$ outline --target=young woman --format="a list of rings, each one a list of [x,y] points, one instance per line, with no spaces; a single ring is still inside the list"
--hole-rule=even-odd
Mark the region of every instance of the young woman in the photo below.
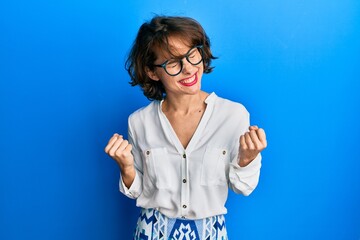
[[[117,162],[121,170],[120,191],[130,198],[136,199],[137,206],[141,208],[134,239],[227,239],[224,215],[227,211],[224,205],[227,199],[229,186],[236,193],[249,195],[258,184],[261,164],[261,152],[267,144],[264,130],[255,126],[250,126],[249,114],[243,105],[219,97],[214,93],[207,93],[201,90],[201,82],[203,74],[212,72],[211,62],[214,58],[210,49],[210,41],[201,25],[193,19],[185,17],[170,17],[156,16],[150,21],[143,24],[140,28],[128,58],[126,66],[132,80],[131,85],[140,85],[146,97],[153,101],[147,106],[138,110],[130,115],[128,123],[128,141],[120,134],[113,134],[104,151]]]

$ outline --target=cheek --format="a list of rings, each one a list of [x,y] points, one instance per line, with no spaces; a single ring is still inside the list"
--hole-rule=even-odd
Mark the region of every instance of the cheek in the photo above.
[[[204,66],[204,62],[200,63],[198,66],[199,72],[203,73],[205,68]]]
[[[164,83],[165,82],[169,81],[169,76],[161,69],[160,71],[160,68],[158,72],[157,70],[157,75],[160,81]]]
[[[202,67],[198,67],[197,70],[198,75],[204,74],[203,73],[204,68]]]
[[[175,79],[170,76],[169,76],[166,74],[161,74],[163,75],[159,75],[160,80],[161,82],[165,87],[170,85],[177,80],[175,80]]]

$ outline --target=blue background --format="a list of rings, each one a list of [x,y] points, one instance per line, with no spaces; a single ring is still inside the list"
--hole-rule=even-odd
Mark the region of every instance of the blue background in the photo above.
[[[360,0],[313,0],[295,1],[275,0],[237,1],[233,0],[213,1],[93,1],[15,1],[0,1],[0,235],[0,239],[130,239],[139,213],[135,203],[118,192],[119,171],[116,165],[102,150],[113,132],[127,133],[127,115],[149,102],[138,89],[130,87],[128,77],[124,69],[124,61],[140,25],[155,14],[185,15],[196,18],[203,26],[211,38],[213,53],[220,58],[214,62],[215,71],[203,77],[203,89],[209,92],[215,91],[218,95],[244,104],[251,114],[251,121],[267,130],[269,146],[263,153],[263,166],[259,186],[248,198],[231,193],[228,200],[227,225],[230,239],[360,239],[360,151],[359,144],[360,96]]]

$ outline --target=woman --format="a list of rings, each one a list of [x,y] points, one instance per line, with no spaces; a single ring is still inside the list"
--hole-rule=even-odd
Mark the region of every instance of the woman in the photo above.
[[[132,80],[131,85],[140,85],[146,97],[153,101],[147,106],[138,110],[130,115],[128,123],[128,141],[122,135],[114,134],[104,150],[118,163],[121,172],[120,191],[130,198],[134,198],[141,211],[134,239],[227,239],[224,215],[227,211],[225,207],[229,187],[237,193],[249,195],[257,185],[260,173],[261,159],[260,153],[267,145],[264,129],[249,125],[249,114],[243,105],[219,97],[214,93],[209,94],[201,90],[201,81],[203,73],[210,73],[213,69],[210,64],[214,57],[211,52],[209,39],[200,24],[191,18],[181,17],[167,17],[157,16],[141,26],[127,61],[126,66]]]

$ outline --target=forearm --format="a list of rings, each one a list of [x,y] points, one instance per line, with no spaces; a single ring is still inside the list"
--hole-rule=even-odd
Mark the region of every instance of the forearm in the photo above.
[[[132,167],[120,167],[120,169],[122,180],[124,184],[127,188],[130,188],[135,178],[136,172],[134,166],[130,166]]]

